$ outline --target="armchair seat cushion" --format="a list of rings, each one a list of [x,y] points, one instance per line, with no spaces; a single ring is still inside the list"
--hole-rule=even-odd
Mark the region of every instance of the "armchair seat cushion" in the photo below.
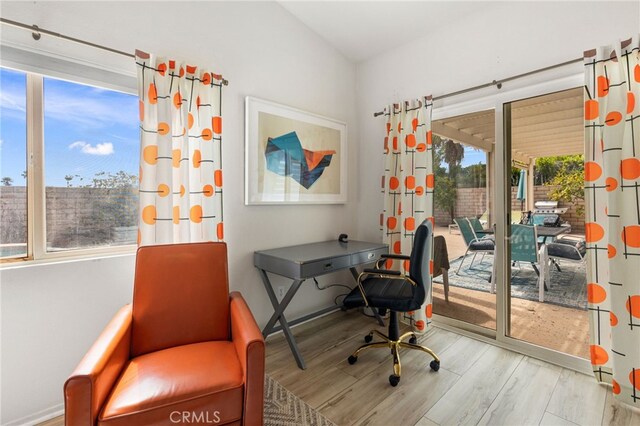
[[[474,251],[491,251],[495,250],[495,241],[491,238],[483,238],[478,240],[477,240],[470,243],[469,248]]]
[[[366,278],[362,283],[369,305],[379,308],[384,308],[399,312],[405,312],[418,309],[420,305],[415,306],[413,299],[413,292],[415,288],[409,281],[397,279],[379,278]],[[349,308],[365,306],[365,303],[359,288],[356,286],[344,300],[343,304]]]
[[[243,375],[233,342],[227,341],[213,341],[173,347],[133,358],[126,364],[111,393],[108,397],[99,418],[98,425],[103,426],[145,424],[170,424],[178,418],[182,421],[183,412],[187,412],[189,416],[207,416],[199,419],[209,420],[218,424],[226,424],[242,418],[243,412]]]

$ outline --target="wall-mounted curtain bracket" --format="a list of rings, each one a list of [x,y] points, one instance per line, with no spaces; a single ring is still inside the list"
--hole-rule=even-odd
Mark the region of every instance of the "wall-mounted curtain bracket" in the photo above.
[[[37,25],[34,24],[32,27],[33,27],[35,31],[31,33],[33,34],[32,35],[33,39],[37,41],[40,40],[41,36],[41,33],[37,30],[39,29]]]

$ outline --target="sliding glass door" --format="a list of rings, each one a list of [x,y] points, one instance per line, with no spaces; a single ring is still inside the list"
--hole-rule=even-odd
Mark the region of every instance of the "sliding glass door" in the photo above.
[[[435,235],[444,240],[443,246],[449,264],[448,279],[449,285],[447,290],[444,276],[435,277],[433,305],[435,314],[489,330],[496,330],[496,297],[490,286],[490,278],[494,248],[493,237],[488,233],[492,228],[494,213],[492,208],[493,188],[495,177],[494,159],[495,153],[494,144],[495,112],[491,109],[432,121],[435,183]]]
[[[506,103],[503,107],[505,164],[504,217],[508,219],[505,227],[507,236],[505,251],[508,261],[503,287],[509,299],[506,335],[524,342],[585,359],[589,357],[589,323],[587,313],[586,274],[584,232],[584,215],[583,178],[584,174],[583,95],[581,88],[574,88]]]
[[[448,106],[434,109],[433,130],[443,145],[447,140],[459,144],[465,158],[475,149],[484,154],[484,161],[450,163],[436,151],[434,169],[440,168],[440,177],[435,186],[443,192],[456,192],[453,207],[447,210],[445,201],[436,202],[437,233],[446,239],[450,262],[448,299],[439,277],[434,284],[434,314],[440,323],[480,334],[514,350],[580,371],[589,371],[585,265],[583,258],[584,219],[582,189],[584,140],[583,135],[581,73],[576,72],[544,83],[506,90],[470,101],[451,102]],[[471,166],[477,166],[477,172],[484,171],[482,180],[469,185],[465,178]],[[466,192],[482,193],[486,201],[478,201]],[[470,239],[476,242],[471,250]]]

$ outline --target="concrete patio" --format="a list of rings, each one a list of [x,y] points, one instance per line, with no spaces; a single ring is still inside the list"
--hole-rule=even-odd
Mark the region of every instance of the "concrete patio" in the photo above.
[[[547,302],[543,303],[511,297],[511,336],[529,342],[584,358],[589,358],[589,324],[586,310],[557,305]],[[449,302],[445,302],[443,286],[435,282],[433,294],[434,311],[436,314],[460,320],[491,329],[496,328],[496,295],[487,292],[461,287],[461,281],[452,269],[449,274],[450,287]],[[445,236],[450,262],[464,255],[466,248],[463,238],[457,231],[450,231],[448,227],[436,226],[435,235]],[[536,286],[535,281],[530,284]]]

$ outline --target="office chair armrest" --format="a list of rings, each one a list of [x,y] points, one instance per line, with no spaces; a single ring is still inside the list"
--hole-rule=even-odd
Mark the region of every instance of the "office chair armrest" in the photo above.
[[[132,305],[127,305],[119,310],[94,343],[71,375],[64,384],[65,410],[65,425],[94,425],[105,400],[111,391],[125,364],[129,361],[130,355],[132,319]]]
[[[243,425],[261,425],[263,420],[265,362],[265,345],[263,336],[250,310],[242,296],[239,292],[230,292],[230,299],[231,338],[234,344],[242,369],[245,383]]]
[[[381,253],[380,258],[389,259],[395,259],[410,260],[410,256],[406,255],[398,254],[382,254]]]
[[[401,272],[395,270],[391,270],[375,268],[367,268],[363,270],[363,272],[368,273],[376,274],[397,275],[402,275]]]

